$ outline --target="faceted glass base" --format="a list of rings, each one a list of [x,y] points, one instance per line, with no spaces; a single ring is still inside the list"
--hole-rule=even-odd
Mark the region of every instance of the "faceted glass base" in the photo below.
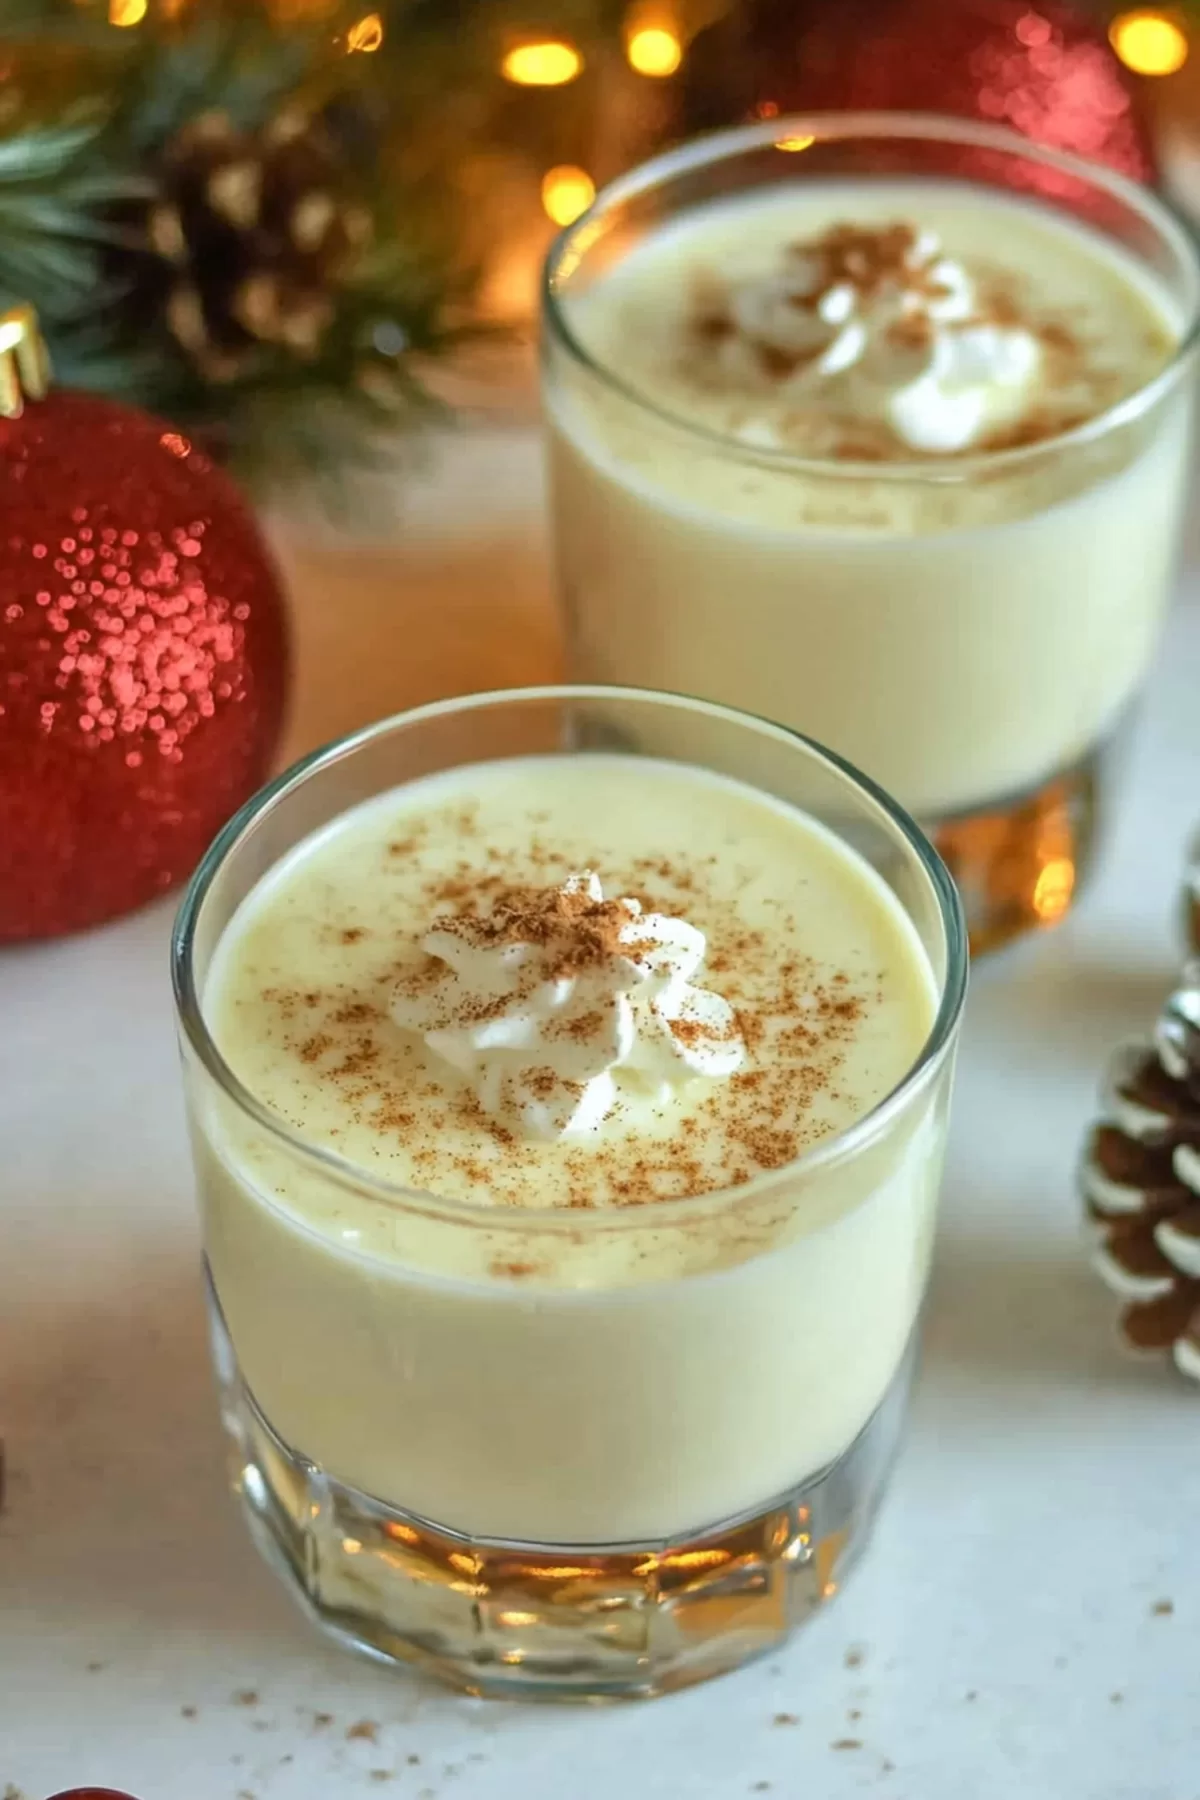
[[[652,1696],[721,1674],[778,1646],[796,1626],[835,1594],[866,1539],[899,1438],[912,1357],[903,1364],[881,1406],[847,1452],[824,1472],[755,1513],[682,1539],[635,1545],[580,1546],[503,1543],[446,1530],[346,1486],[281,1442],[257,1407],[242,1378],[215,1298],[211,1306],[212,1336],[232,1477],[257,1544],[315,1623],[334,1639],[379,1661],[413,1664],[472,1694],[566,1700]]]
[[[1115,745],[1111,742],[1094,750],[1078,765],[1034,790],[926,827],[955,880],[964,904],[973,956],[991,950],[1029,932],[1057,923],[1067,914],[1090,870],[1103,820],[1103,804],[1110,790]]]

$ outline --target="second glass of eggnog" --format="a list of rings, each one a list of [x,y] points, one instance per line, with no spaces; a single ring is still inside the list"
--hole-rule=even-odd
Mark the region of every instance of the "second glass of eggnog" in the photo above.
[[[916,827],[873,786],[787,730],[705,703],[633,691],[579,688],[505,693],[428,707],[331,747],[280,779],[230,824],[193,882],[176,930],[175,974],[212,1300],[213,1336],[234,1482],[258,1540],[313,1618],[338,1638],[385,1659],[414,1660],[475,1691],[583,1696],[655,1693],[724,1671],[774,1644],[837,1589],[864,1542],[897,1440],[929,1256],[966,959],[961,913],[950,877]]]
[[[932,833],[961,885],[976,949],[1063,916],[1088,861],[1112,747],[1148,665],[1172,579],[1186,473],[1200,276],[1192,242],[1156,197],[1108,171],[971,122],[876,114],[780,119],[685,146],[617,181],[558,241],[546,266],[544,376],[558,560],[577,675],[712,696],[794,726],[836,749],[885,785]]]

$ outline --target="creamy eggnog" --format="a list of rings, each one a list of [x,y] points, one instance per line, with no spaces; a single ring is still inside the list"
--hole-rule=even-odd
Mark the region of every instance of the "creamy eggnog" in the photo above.
[[[801,730],[847,755],[926,821],[967,814],[1026,793],[1084,759],[1114,728],[1145,672],[1173,569],[1186,465],[1189,388],[1168,373],[1196,309],[1195,261],[1164,214],[1141,230],[1170,240],[1178,280],[1109,232],[1110,216],[1142,206],[1132,190],[1092,195],[1094,223],[1084,223],[1083,177],[1036,164],[1009,179],[999,151],[973,151],[981,179],[871,173],[869,136],[844,147],[855,173],[807,173],[833,167],[816,120],[813,135],[782,140],[774,167],[768,126],[752,157],[743,134],[693,147],[628,178],[562,241],[549,266],[545,388],[558,559],[579,674],[722,698]],[[915,121],[875,155],[882,169],[931,153]]]
[[[232,1478],[254,1537],[311,1617],[335,1638],[390,1661],[412,1660],[474,1692],[597,1696],[658,1693],[731,1668],[777,1643],[835,1593],[866,1539],[899,1437],[930,1241],[967,958],[961,907],[946,870],[908,818],[825,753],[782,728],[709,703],[633,689],[553,687],[446,701],[382,723],[297,765],[233,820],[190,885],[173,939],[173,968],[209,1275],[213,1349]]]
[[[869,1114],[903,1081],[929,1035],[937,1000],[929,958],[884,882],[821,825],[743,785],[681,764],[597,753],[506,760],[418,780],[350,812],[294,851],[248,896],[223,937],[203,999],[212,1034],[234,1075],[282,1121],[365,1177],[472,1209],[469,1232],[297,1172],[267,1139],[215,1123],[202,1154],[207,1246],[216,1291],[246,1382],[277,1433],[305,1457],[356,1489],[463,1532],[550,1543],[636,1543],[709,1526],[759,1505],[835,1460],[866,1424],[895,1374],[913,1330],[924,1279],[937,1172],[938,1135],[928,1109],[858,1167],[813,1185],[789,1176],[789,1166]],[[676,1221],[674,1203],[731,1191],[747,1204]],[[522,1232],[529,1210],[551,1215],[549,1231]]]

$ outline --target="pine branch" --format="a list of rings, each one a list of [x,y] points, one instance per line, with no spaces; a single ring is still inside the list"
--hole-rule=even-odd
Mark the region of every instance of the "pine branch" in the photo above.
[[[478,331],[469,318],[478,273],[463,250],[470,233],[458,187],[458,168],[500,103],[513,101],[497,69],[505,43],[534,29],[567,34],[584,45],[615,28],[622,0],[376,0],[384,25],[383,45],[371,56],[345,54],[347,29],[362,10],[361,0],[345,0],[315,22],[281,29],[255,0],[202,0],[169,19],[155,0],[137,29],[113,31],[98,0],[0,0],[0,41],[20,71],[21,108],[0,116],[0,301],[29,300],[40,312],[59,380],[124,396],[200,434],[258,488],[317,473],[343,489],[352,471],[395,456],[390,440],[445,412],[427,386],[428,368]],[[155,250],[149,222],[186,131],[205,114],[221,114],[250,148],[281,114],[322,122],[319,134],[355,203],[374,223],[374,244],[355,264],[330,269],[322,301],[333,313],[312,346],[244,333],[238,352],[185,344],[167,307],[174,285],[192,269]],[[209,264],[195,276],[221,277]]]

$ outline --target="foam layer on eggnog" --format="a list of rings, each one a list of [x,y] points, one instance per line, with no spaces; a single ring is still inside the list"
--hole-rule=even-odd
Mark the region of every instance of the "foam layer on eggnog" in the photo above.
[[[617,397],[591,389],[573,431],[589,433],[591,453],[700,509],[783,529],[801,525],[908,533],[988,520],[1014,510],[1009,488],[899,489],[885,481],[838,495],[825,486],[808,490],[794,469],[771,468],[771,452],[835,463],[937,462],[1043,442],[1111,409],[1159,375],[1172,355],[1181,327],[1169,300],[1143,266],[1098,235],[1052,210],[950,182],[856,180],[846,183],[818,180],[696,209],[637,244],[616,267],[559,302],[587,355],[662,414],[766,457],[757,468],[748,460],[737,482],[708,455],[703,441],[648,439]],[[839,236],[885,244],[889,233],[938,246],[920,279],[951,277],[969,297],[961,309],[979,315],[936,330],[989,332],[1036,348],[1021,381],[981,418],[977,434],[948,450],[905,438],[879,403],[880,384],[901,377],[912,334],[931,327],[924,310],[892,319],[898,368],[875,368],[869,407],[854,369],[823,379],[812,374],[816,348],[792,341],[787,309],[808,300],[796,285],[819,288],[821,257]],[[951,370],[959,392],[968,375]]]
[[[396,1185],[476,1204],[529,1207],[625,1207],[745,1185],[865,1115],[900,1082],[927,1037],[935,1005],[932,975],[914,932],[877,877],[818,824],[746,787],[684,766],[599,753],[498,762],[418,781],[350,813],[290,856],[252,894],[225,935],[206,990],[206,1013],[225,1058],[248,1089],[309,1141]],[[396,1019],[412,1020],[412,987],[432,973],[422,942],[440,920],[442,941],[481,929],[512,896],[554,896],[578,870],[594,871],[605,893],[632,897],[647,917],[703,934],[703,960],[685,993],[733,1010],[739,1053],[693,1080],[623,1085],[597,1129],[548,1141],[480,1104],[478,1084]],[[593,1030],[586,991],[566,1026]],[[698,1028],[687,1016],[673,1027],[686,1038]],[[553,1043],[525,1060],[553,1058]]]

